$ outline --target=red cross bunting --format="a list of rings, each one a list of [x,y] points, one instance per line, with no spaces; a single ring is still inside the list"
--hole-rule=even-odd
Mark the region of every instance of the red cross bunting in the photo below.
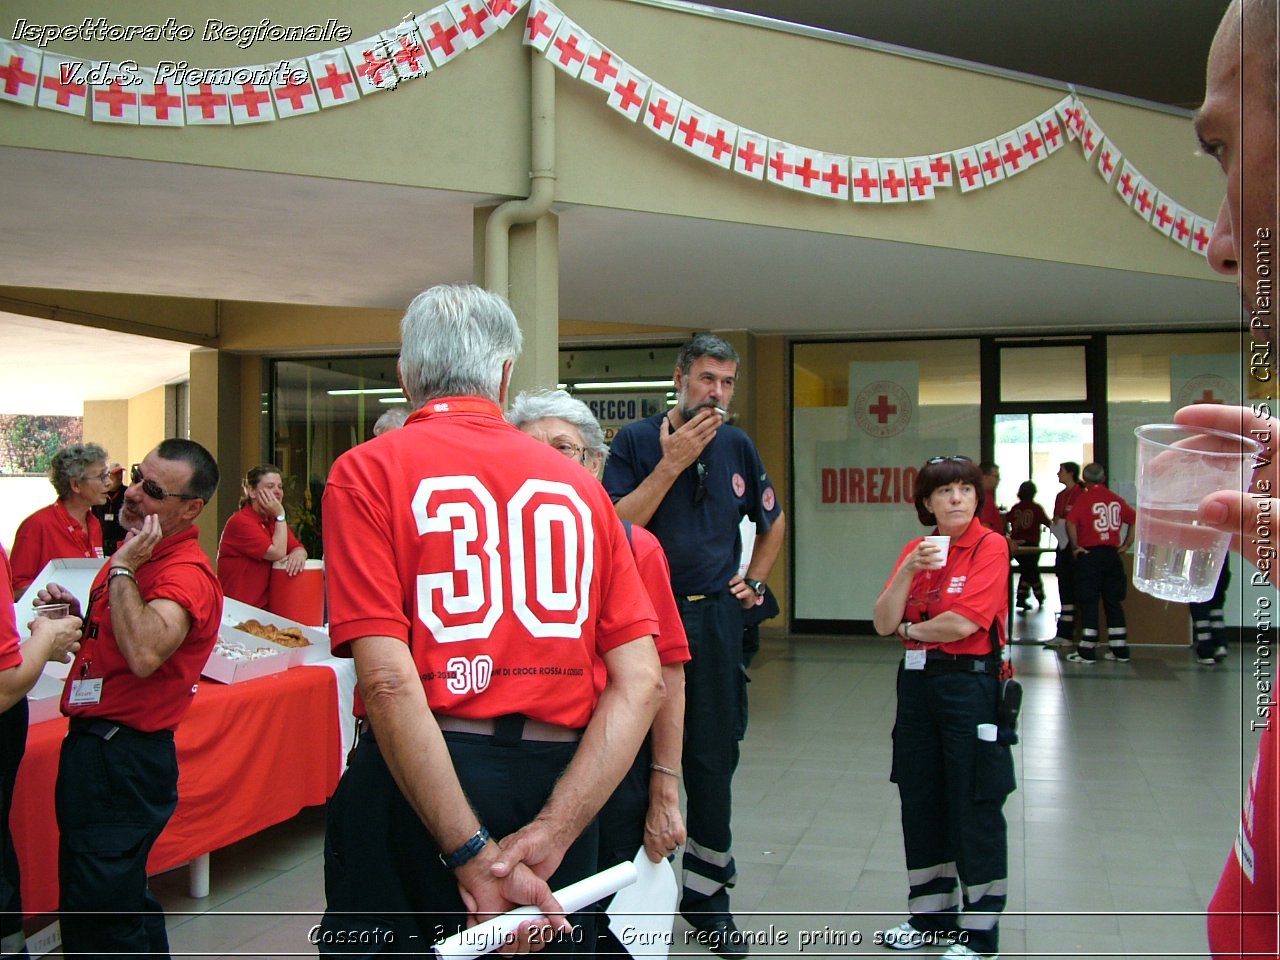
[[[1201,224],[1197,229],[1192,238],[1192,242],[1198,251],[1204,251],[1210,238]]]
[[[621,82],[615,84],[614,89],[620,99],[620,105],[624,112],[630,113],[631,109],[640,105],[642,98],[637,94],[638,80],[634,78],[629,78],[625,83]]]
[[[1017,146],[1015,141],[1010,141],[1006,146],[1002,156],[1004,163],[1014,172],[1020,171],[1021,158],[1024,152],[1021,148]]]
[[[42,85],[44,89],[56,91],[56,103],[60,106],[69,107],[72,96],[84,97],[87,93],[85,84],[72,82],[69,78],[65,80],[57,75],[51,75],[43,78]]]
[[[603,84],[609,79],[617,77],[619,72],[612,54],[607,50],[601,48],[599,55],[588,57],[586,64],[594,73],[594,79],[597,84]]]
[[[648,107],[648,111],[652,120],[651,124],[655,130],[661,131],[663,126],[674,124],[676,118],[669,108],[669,101],[664,97],[659,97],[656,102],[651,100]]]
[[[427,56],[425,48],[408,34],[401,34],[396,37],[399,49],[395,50],[394,57],[396,62],[405,68],[406,72],[417,74],[424,72],[418,62]]]
[[[800,164],[796,165],[793,169],[794,175],[802,181],[803,188],[807,190],[811,188],[813,182],[819,179],[821,175],[819,170],[814,165],[811,157],[806,156]]]
[[[1024,136],[1023,141],[1023,151],[1030,154],[1033,162],[1039,159],[1039,152],[1044,146],[1044,140],[1040,137],[1035,136],[1034,131],[1027,131]]]
[[[772,172],[772,178],[780,183],[784,181],[788,175],[794,173],[794,165],[786,162],[784,149],[779,149],[773,157],[767,162]]]
[[[391,60],[378,55],[373,49],[362,50],[362,58],[363,62],[356,67],[357,73],[375,85],[380,84],[382,72],[390,67]]]
[[[891,167],[887,174],[883,175],[881,181],[882,189],[888,190],[892,199],[896,199],[898,191],[907,187],[907,180],[899,178],[896,171]]]
[[[548,14],[544,9],[527,19],[527,32],[526,43],[533,44],[543,35],[550,37],[553,32],[547,25]]]
[[[568,66],[571,62],[584,60],[585,54],[578,47],[579,39],[577,35],[571,34],[564,39],[557,38],[552,42],[559,52],[558,61],[563,66]]]
[[[325,75],[316,79],[316,84],[320,89],[327,90],[332,98],[336,100],[345,99],[345,85],[355,83],[351,73],[339,72],[336,64],[329,62],[325,64]]]
[[[291,75],[288,83],[282,86],[275,87],[274,91],[278,100],[289,100],[290,109],[296,111],[304,108],[306,96],[315,96],[309,82],[296,83]]]
[[[1191,230],[1185,215],[1180,215],[1176,220],[1173,229],[1177,234],[1180,242],[1185,241],[1191,232]]]
[[[1084,130],[1082,142],[1085,152],[1090,154],[1095,149],[1094,136],[1094,132],[1092,128],[1088,128]]]
[[[705,141],[711,152],[713,160],[718,161],[726,153],[731,153],[733,150],[733,144],[726,139],[724,130],[716,126],[713,136],[705,136]]]
[[[872,405],[868,408],[868,412],[875,416],[878,422],[883,425],[888,422],[890,416],[896,413],[898,409],[896,405],[890,403],[887,395],[880,394],[876,403]]]
[[[973,165],[968,157],[964,157],[962,164],[957,171],[958,175],[964,179],[969,187],[973,187],[978,179],[980,179],[982,170],[980,167]]]
[[[141,105],[153,110],[157,120],[164,121],[169,119],[169,108],[182,109],[182,98],[169,94],[165,83],[155,83],[154,92],[149,94],[143,94],[140,99]]]
[[[486,34],[488,29],[483,22],[489,18],[489,12],[482,3],[478,5],[478,10],[473,8],[470,4],[463,4],[463,17],[457,25],[477,39],[482,39]]]
[[[107,103],[109,107],[109,114],[113,117],[122,117],[124,105],[137,106],[137,95],[124,90],[119,79],[114,79],[106,89],[95,89],[93,93],[95,103]]]
[[[512,0],[489,0],[489,9],[494,17],[513,16],[518,12],[518,9]]]
[[[878,177],[872,175],[871,169],[867,166],[862,166],[859,170],[858,176],[851,182],[854,188],[861,191],[864,198],[869,198],[873,190],[877,189],[880,185]]]
[[[755,143],[747,139],[745,145],[737,148],[737,158],[748,173],[751,173],[756,165],[763,164],[765,159],[763,155],[756,150]]]
[[[270,101],[270,96],[267,92],[259,90],[252,84],[242,84],[242,93],[232,94],[231,99],[233,106],[239,106],[244,108],[249,116],[254,117],[261,116],[259,106]]]
[[[1050,146],[1056,146],[1061,138],[1062,132],[1060,128],[1051,117],[1043,126],[1042,130],[1045,142]]]
[[[989,176],[994,178],[998,175],[1003,175],[1002,165],[999,156],[995,155],[989,150],[985,150],[984,153],[985,158],[980,165],[981,169]]]
[[[1104,151],[1100,158],[1100,165],[1103,172],[1108,176],[1114,171],[1114,164],[1111,151]]]
[[[21,88],[25,85],[35,86],[37,78],[35,74],[24,70],[25,58],[17,55],[11,55],[7,65],[0,65],[0,79],[4,79],[4,93],[11,96],[20,94]]]
[[[1147,189],[1143,188],[1136,196],[1134,202],[1139,208],[1141,213],[1145,214],[1152,205],[1152,201],[1150,199],[1150,195]]]
[[[933,182],[932,178],[926,173],[924,168],[918,165],[911,167],[908,183],[915,188],[918,196],[925,196],[927,193],[927,188],[931,186]]]
[[[458,28],[453,26],[445,27],[438,21],[433,21],[430,25],[432,32],[432,37],[427,40],[427,47],[439,51],[445,58],[454,56],[456,39],[459,32]]]
[[[841,168],[841,164],[837,162],[833,162],[829,168],[821,174],[822,181],[828,184],[831,193],[838,195],[849,182],[849,178],[844,173]]]
[[[698,128],[698,120],[697,116],[691,113],[688,117],[677,126],[677,130],[684,135],[684,142],[686,147],[692,148],[696,142],[707,140],[706,133]]]
[[[1167,204],[1161,204],[1155,211],[1153,215],[1159,222],[1161,228],[1165,227],[1173,221],[1173,218],[1169,211]]]
[[[1133,182],[1133,175],[1129,172],[1125,172],[1118,181],[1121,194],[1127,198],[1133,194],[1135,188]]]
[[[948,158],[942,155],[938,155],[932,159],[929,165],[929,170],[933,177],[939,185],[946,185],[950,177],[952,171],[952,167]]]

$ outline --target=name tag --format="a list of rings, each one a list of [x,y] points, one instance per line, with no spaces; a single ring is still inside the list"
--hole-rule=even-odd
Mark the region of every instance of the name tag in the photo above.
[[[922,649],[917,650],[905,650],[904,670],[924,670],[926,665],[927,651]]]
[[[90,679],[75,680],[72,682],[69,700],[70,705],[100,704],[103,681],[102,677]]]

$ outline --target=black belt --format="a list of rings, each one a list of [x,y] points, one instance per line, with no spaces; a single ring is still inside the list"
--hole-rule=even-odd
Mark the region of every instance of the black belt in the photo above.
[[[925,675],[939,673],[962,672],[997,675],[999,668],[999,661],[988,655],[954,655],[931,649],[926,656]]]
[[[118,734],[153,740],[173,740],[174,734],[173,730],[142,731],[106,719],[79,717],[72,717],[69,721],[69,731],[90,734],[104,740],[109,740]]]
[[[570,743],[580,741],[582,730],[552,724],[517,714],[506,715],[494,718],[472,719],[436,713],[435,718],[442,732],[464,733],[492,737],[504,742],[527,741]],[[358,722],[359,735],[372,737],[372,730],[366,717]]]

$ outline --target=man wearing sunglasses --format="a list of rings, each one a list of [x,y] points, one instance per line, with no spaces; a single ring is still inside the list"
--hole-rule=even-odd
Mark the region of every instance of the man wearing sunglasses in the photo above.
[[[686,665],[685,772],[688,844],[684,853],[681,910],[706,946],[723,958],[746,956],[748,939],[737,928],[730,909],[728,889],[737,881],[731,846],[731,787],[746,726],[746,677],[743,651],[744,613],[763,601],[766,581],[785,539],[784,514],[754,444],[743,431],[724,422],[737,383],[740,361],[732,345],[714,335],[698,334],[681,348],[674,373],[677,403],[670,411],[625,426],[614,440],[602,480],[623,519],[644,527],[657,536],[669,560],[673,586],[693,659]],[[738,574],[742,548],[740,525],[745,516],[755,523],[758,534],[745,577]]]
[[[66,955],[169,955],[164,914],[147,887],[146,863],[149,852],[176,807],[178,774],[173,731],[191,706],[201,669],[215,643],[222,613],[223,593],[207,557],[198,544],[195,521],[218,486],[218,467],[209,452],[192,440],[164,440],[133,471],[119,517],[128,535],[92,584],[81,647],[65,682],[61,708],[71,721],[61,752],[54,803],[60,832],[59,868],[62,943]],[[41,602],[67,602],[79,616],[79,601],[63,586],[52,584],[39,594]]]

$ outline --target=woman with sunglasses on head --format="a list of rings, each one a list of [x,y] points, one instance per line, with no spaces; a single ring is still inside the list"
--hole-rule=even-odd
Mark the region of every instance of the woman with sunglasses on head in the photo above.
[[[104,558],[102,526],[90,508],[105,503],[111,482],[105,449],[96,444],[70,444],[59,450],[50,461],[48,476],[57,494],[57,501],[27,517],[17,529],[10,558],[13,595],[17,600],[50,560],[64,558]]]
[[[270,592],[270,572],[275,562],[284,561],[287,575],[295,576],[304,569],[308,553],[288,527],[283,502],[284,491],[281,470],[273,464],[263,464],[250,468],[242,484],[241,508],[228,519],[219,542],[217,561],[217,575],[227,597],[261,609],[268,608]]]
[[[998,920],[1007,899],[1007,829],[1001,807],[1015,784],[1011,751],[1013,717],[1000,714],[1002,656],[1008,613],[1009,546],[1005,537],[984,527],[976,517],[984,499],[982,471],[967,458],[954,456],[929,459],[916,477],[914,499],[918,519],[936,535],[951,538],[947,548],[922,536],[907,543],[874,609],[874,627],[880,635],[897,634],[906,650],[898,671],[891,780],[899,785],[911,919],[877,935],[877,942],[902,950],[947,944],[946,959],[998,955]]]

